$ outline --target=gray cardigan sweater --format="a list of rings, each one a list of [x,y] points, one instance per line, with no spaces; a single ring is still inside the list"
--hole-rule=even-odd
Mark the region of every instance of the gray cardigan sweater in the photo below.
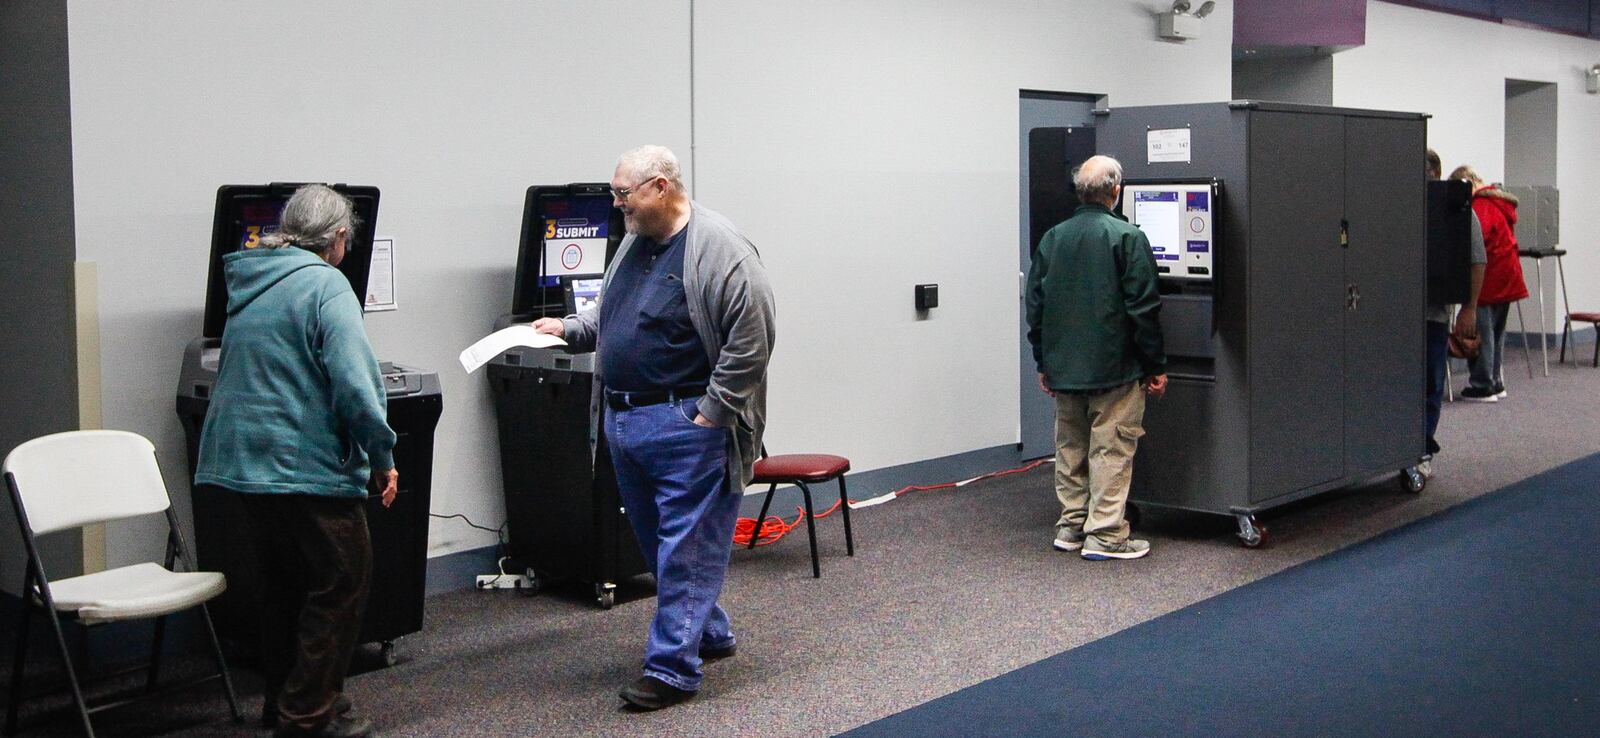
[[[741,491],[747,485],[760,450],[765,421],[766,372],[775,338],[775,307],[769,281],[754,245],[725,217],[694,202],[687,230],[684,261],[684,285],[691,322],[706,350],[712,369],[707,394],[698,401],[699,414],[728,431],[730,491]],[[575,351],[605,351],[597,342],[599,307],[616,269],[638,239],[631,233],[623,241],[606,272],[599,301],[589,309],[563,319],[564,338]],[[598,411],[604,378],[598,376],[600,361],[596,361],[595,397],[591,407]]]

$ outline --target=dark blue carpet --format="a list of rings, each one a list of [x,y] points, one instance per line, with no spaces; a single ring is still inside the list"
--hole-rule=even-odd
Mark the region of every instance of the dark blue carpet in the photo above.
[[[850,738],[889,736],[1250,735],[1254,736],[1597,735],[1600,727],[1600,454],[1563,466],[1420,521],[1140,625],[845,733]]]

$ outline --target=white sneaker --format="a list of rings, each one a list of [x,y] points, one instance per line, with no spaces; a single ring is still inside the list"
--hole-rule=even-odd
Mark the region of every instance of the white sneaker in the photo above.
[[[1097,540],[1088,540],[1080,554],[1081,558],[1088,560],[1125,560],[1141,558],[1149,553],[1150,545],[1147,541],[1129,538],[1119,543],[1108,545],[1102,544]]]

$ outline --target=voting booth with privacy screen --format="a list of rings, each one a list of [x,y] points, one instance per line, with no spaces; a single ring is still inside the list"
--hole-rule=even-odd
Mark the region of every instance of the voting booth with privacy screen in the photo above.
[[[422,630],[434,434],[443,407],[439,379],[436,373],[380,360],[386,394],[388,423],[398,436],[394,457],[399,476],[398,493],[391,507],[384,508],[378,495],[369,496],[367,514],[373,552],[371,589],[358,643],[380,643],[385,664],[395,662],[394,639]],[[175,406],[185,433],[191,479],[195,470],[200,435],[215,385],[227,318],[227,297],[222,257],[237,250],[254,247],[261,237],[277,229],[284,206],[300,184],[278,183],[266,185],[225,185],[217,191],[202,335],[186,345]],[[252,656],[258,647],[258,616],[261,581],[244,509],[236,493],[205,485],[191,486],[197,557],[201,568],[226,574],[229,587],[211,606],[218,633],[240,652]],[[376,187],[330,185],[352,201],[359,224],[338,267],[359,299],[366,297],[379,197]]]
[[[1161,318],[1170,382],[1164,399],[1149,401],[1132,481],[1133,503],[1234,516],[1242,543],[1254,547],[1266,540],[1257,512],[1394,471],[1412,492],[1426,483],[1415,467],[1425,452],[1425,301],[1428,276],[1424,157],[1426,121],[1423,115],[1247,101],[1225,103],[1119,108],[1096,112],[1096,149],[1121,161],[1125,180],[1120,212],[1146,232],[1154,251],[1162,296]]]
[[[500,568],[527,575],[532,592],[547,584],[574,584],[589,588],[600,608],[613,607],[618,582],[648,571],[626,517],[592,403],[596,355],[553,348],[513,347],[488,361],[487,371],[496,410],[508,528],[509,562]],[[532,186],[526,192],[511,311],[495,320],[495,330],[545,317],[559,317],[596,307],[604,270],[624,236],[622,213],[612,205],[612,193],[608,184],[581,183],[555,186]]]

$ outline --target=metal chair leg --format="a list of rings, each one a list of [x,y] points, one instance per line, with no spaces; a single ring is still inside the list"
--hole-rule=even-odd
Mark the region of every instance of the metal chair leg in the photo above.
[[[28,637],[32,613],[32,572],[30,567],[22,591],[18,628],[18,636],[15,647],[12,676],[9,686],[7,711],[4,731],[7,736],[16,734],[18,727],[18,716],[23,686],[23,675],[29,642]]]
[[[243,722],[243,717],[239,708],[237,698],[219,641],[206,603],[201,603],[200,610],[211,643],[214,659],[220,674],[234,722]]]
[[[847,542],[847,555],[854,556],[853,537],[850,518],[850,512],[848,496],[846,490],[845,476],[842,473],[838,478],[838,483],[840,491],[840,502]]]
[[[774,495],[775,490],[777,485],[774,483],[769,485],[760,512],[755,521],[755,527],[752,532],[751,537],[747,545],[747,549],[753,549],[756,545],[765,519]]]
[[[51,622],[67,675],[86,735],[90,738],[95,736],[86,701],[76,675],[71,652],[68,646],[60,620],[55,614],[53,603],[46,597],[46,617]]]
[[[1569,336],[1571,335],[1571,322],[1569,317],[1564,320],[1562,337],[1560,344],[1560,351],[1558,357],[1558,365],[1564,364],[1566,350]]]
[[[814,578],[820,578],[820,565],[815,530],[815,519],[812,500],[808,485],[801,481],[796,480],[796,484],[802,491],[805,504],[805,514],[812,561],[813,574]]]
[[[166,621],[166,615],[156,618],[150,665],[147,676],[146,691],[154,692],[158,682],[163,650]]]

